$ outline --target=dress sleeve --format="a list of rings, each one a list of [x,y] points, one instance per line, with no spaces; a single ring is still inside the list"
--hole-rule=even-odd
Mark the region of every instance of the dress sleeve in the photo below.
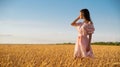
[[[89,34],[93,34],[95,30],[94,25],[92,24],[88,24],[87,29],[87,33]]]

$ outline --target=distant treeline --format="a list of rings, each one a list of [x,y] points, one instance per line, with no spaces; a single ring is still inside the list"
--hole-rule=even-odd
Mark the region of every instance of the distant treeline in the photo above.
[[[120,42],[96,42],[92,43],[92,45],[113,45],[120,46]]]
[[[120,42],[93,42],[92,45],[113,45],[120,46]],[[76,43],[67,42],[69,43],[58,43],[55,45],[64,45],[62,44],[69,45],[74,45]]]

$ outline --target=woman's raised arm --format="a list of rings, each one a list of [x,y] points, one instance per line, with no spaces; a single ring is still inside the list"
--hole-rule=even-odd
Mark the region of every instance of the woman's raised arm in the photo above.
[[[76,26],[76,22],[81,18],[79,17],[77,17],[71,24],[72,26]]]

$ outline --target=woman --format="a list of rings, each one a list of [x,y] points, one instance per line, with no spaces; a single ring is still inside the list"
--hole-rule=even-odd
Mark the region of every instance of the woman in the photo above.
[[[74,59],[79,58],[83,59],[83,58],[87,57],[88,58],[94,58],[93,52],[91,46],[90,45],[92,37],[92,35],[95,29],[94,28],[93,22],[91,21],[90,14],[88,10],[89,9],[82,9],[80,12],[80,16],[77,17],[71,24],[71,25],[76,27],[78,31],[78,36],[77,41],[75,45],[74,55]],[[83,19],[85,21],[81,22],[76,22],[80,19]]]

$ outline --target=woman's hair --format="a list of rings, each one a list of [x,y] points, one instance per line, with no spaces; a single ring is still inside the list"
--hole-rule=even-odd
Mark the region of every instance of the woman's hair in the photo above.
[[[87,9],[83,9],[79,11],[82,12],[85,19],[91,22],[92,22],[90,16],[89,10]]]

